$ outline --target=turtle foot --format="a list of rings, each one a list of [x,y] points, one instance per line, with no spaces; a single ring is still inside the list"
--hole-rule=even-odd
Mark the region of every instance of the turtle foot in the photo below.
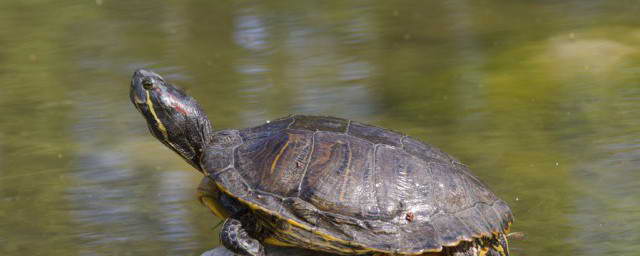
[[[258,240],[251,238],[242,226],[242,224],[239,220],[232,218],[227,218],[224,223],[222,229],[220,233],[220,239],[222,243],[226,248],[235,253],[239,255],[246,256],[265,256],[265,251],[263,246]]]

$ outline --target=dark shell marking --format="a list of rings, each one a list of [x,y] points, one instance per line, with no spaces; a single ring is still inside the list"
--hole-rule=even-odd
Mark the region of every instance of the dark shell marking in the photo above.
[[[241,143],[223,150],[232,150],[232,154],[212,153],[220,149],[214,144],[205,157],[205,169],[221,186],[222,190],[248,205],[267,224],[278,239],[309,248],[342,253],[375,251],[408,254],[442,250],[442,246],[454,246],[461,242],[506,232],[512,220],[512,213],[506,203],[499,199],[462,164],[442,151],[401,134],[373,126],[332,117],[292,116],[230,134],[241,138]],[[285,231],[274,217],[291,224]]]

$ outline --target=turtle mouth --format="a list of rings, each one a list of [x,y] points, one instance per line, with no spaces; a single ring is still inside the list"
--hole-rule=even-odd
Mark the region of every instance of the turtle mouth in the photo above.
[[[146,93],[144,90],[140,90],[140,88],[136,88],[136,86],[133,81],[132,81],[130,93],[130,98],[131,102],[135,105],[138,110],[141,110],[139,106],[146,106]]]

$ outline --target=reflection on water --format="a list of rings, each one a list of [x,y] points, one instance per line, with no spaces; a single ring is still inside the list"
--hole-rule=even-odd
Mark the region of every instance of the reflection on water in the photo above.
[[[349,15],[358,15],[357,19],[340,21],[338,28],[346,31],[328,31],[327,23],[314,23],[302,13],[292,13],[284,17],[278,17],[279,27],[270,26],[270,20],[258,8],[250,7],[240,11],[236,17],[234,40],[242,51],[241,57],[237,59],[238,63],[236,72],[241,76],[242,89],[239,96],[244,99],[250,110],[243,113],[243,119],[249,120],[249,124],[255,124],[255,120],[267,120],[277,113],[288,112],[324,114],[329,113],[339,113],[344,117],[354,117],[372,115],[371,96],[368,88],[373,71],[366,53],[359,53],[358,49],[373,43],[366,18],[371,15],[361,9]],[[334,102],[343,102],[339,107]]]
[[[399,1],[366,1],[306,3],[295,1],[256,2],[162,1],[30,2],[10,1],[0,2],[0,142],[0,255],[196,255],[217,245],[216,220],[194,197],[200,175],[149,135],[142,119],[128,101],[128,82],[134,68],[151,67],[199,99],[217,129],[254,125],[292,113],[335,115],[378,124],[428,141],[459,157],[511,205],[517,218],[513,230],[526,233],[526,239],[511,242],[514,255],[637,255],[640,248],[640,175],[637,171],[640,161],[640,31],[637,16],[640,3],[617,1],[568,1],[553,3],[490,0],[433,2]]]
[[[591,141],[592,145],[586,153],[590,160],[586,163],[578,164],[575,171],[579,178],[576,185],[582,196],[576,200],[576,210],[571,224],[579,228],[574,242],[587,241],[593,242],[584,245],[580,252],[584,255],[613,254],[623,255],[636,253],[639,248],[640,234],[640,213],[638,196],[640,192],[638,167],[640,163],[640,138],[637,124],[640,113],[638,106],[640,102],[640,86],[633,86],[617,88],[618,92],[612,95],[605,103],[611,114],[616,117],[615,122],[601,119],[598,122],[607,123],[606,127],[592,131],[594,134]],[[628,244],[631,248],[619,248],[620,244]],[[595,241],[621,241],[614,243],[604,243]],[[634,131],[630,133],[622,131]]]

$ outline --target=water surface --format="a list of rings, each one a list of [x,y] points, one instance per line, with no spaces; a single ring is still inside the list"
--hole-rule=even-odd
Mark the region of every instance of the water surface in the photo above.
[[[149,135],[143,120],[128,101],[128,83],[134,68],[152,68],[199,99],[217,129],[247,127],[293,113],[334,115],[371,123],[404,132],[444,149],[472,167],[475,173],[512,206],[516,219],[513,230],[526,233],[526,239],[511,241],[513,255],[640,255],[640,25],[638,1],[395,1],[324,1],[313,4],[299,1],[56,1],[1,1],[0,8],[0,255],[196,255],[217,245],[216,220],[194,198],[200,177],[193,169]]]

